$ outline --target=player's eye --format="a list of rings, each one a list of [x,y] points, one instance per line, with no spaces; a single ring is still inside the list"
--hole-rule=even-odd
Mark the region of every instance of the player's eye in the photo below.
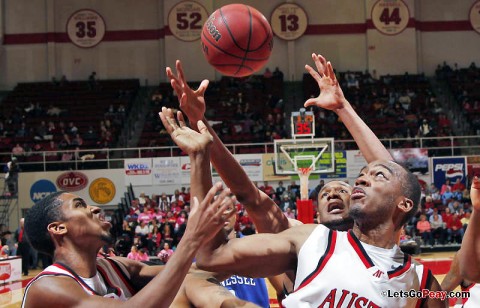
[[[386,178],[385,174],[381,171],[379,171],[375,173],[375,176],[378,177]]]
[[[342,189],[341,188],[340,193],[347,193],[349,192],[344,189]]]
[[[327,197],[329,193],[327,192],[325,192],[321,194],[321,196],[322,198]]]

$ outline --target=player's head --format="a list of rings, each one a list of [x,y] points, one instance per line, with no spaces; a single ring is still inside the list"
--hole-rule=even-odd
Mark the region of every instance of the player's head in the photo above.
[[[353,222],[349,215],[349,210],[350,196],[352,188],[348,183],[341,181],[330,181],[321,188],[318,195],[318,201],[319,223],[324,225],[332,229],[345,231],[352,228]]]
[[[417,212],[420,200],[421,188],[415,175],[397,163],[390,161],[379,160],[370,163],[361,170],[360,174],[356,180],[350,199],[350,214],[357,224],[367,227],[374,227],[392,220],[396,231]]]
[[[53,256],[55,249],[55,244],[54,237],[68,237],[71,241],[87,246],[92,246],[94,239],[98,239],[98,248],[106,242],[112,241],[109,231],[111,224],[105,221],[103,216],[99,208],[87,205],[83,199],[73,194],[62,192],[57,192],[49,195],[35,204],[27,213],[25,220],[25,231],[27,236],[34,249]]]
[[[229,216],[225,223],[224,228],[225,233],[228,235],[233,232],[235,227],[237,216],[236,214]],[[236,211],[235,203],[231,202],[227,208],[224,213],[227,217],[232,211]]]

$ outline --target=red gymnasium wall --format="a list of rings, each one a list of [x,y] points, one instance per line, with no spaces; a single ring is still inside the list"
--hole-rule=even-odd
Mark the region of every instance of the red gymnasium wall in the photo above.
[[[190,79],[217,78],[221,77],[204,61],[199,40],[191,41],[181,40],[173,35],[172,22],[168,18],[172,9],[181,1],[165,0],[94,0],[85,1],[69,0],[7,0],[2,2],[0,9],[0,34],[3,43],[0,47],[0,89],[11,89],[18,82],[45,81],[54,76],[59,78],[64,74],[71,80],[86,79],[92,71],[96,71],[99,78],[137,78],[148,81],[150,85],[165,81],[164,66],[174,64],[175,59],[180,58],[187,67]],[[300,0],[294,2],[304,9],[308,18],[304,34],[297,39],[288,41],[275,37],[274,51],[268,64],[269,68],[279,67],[285,74],[286,80],[300,80],[304,71],[304,63],[311,63],[310,54],[316,52],[326,55],[339,71],[374,69],[380,74],[387,73],[399,74],[404,72],[433,74],[436,65],[446,60],[450,64],[457,62],[462,68],[474,61],[480,64],[480,34],[474,30],[470,22],[470,11],[476,0],[421,0],[381,0],[387,5],[401,5],[400,16],[395,16],[393,8],[383,17],[378,12],[372,17],[377,0],[352,1],[348,0],[324,0],[320,1]],[[103,19],[105,27],[104,37],[94,47],[81,48],[72,43],[67,33],[67,25],[73,14],[80,9],[91,9]],[[241,2],[256,7],[270,20],[273,11],[285,1],[257,1],[196,0],[193,4],[194,8],[203,7],[208,15],[215,9],[230,3]],[[405,23],[405,27],[393,35],[381,33],[376,26],[381,18],[384,22],[389,19],[390,26],[401,19],[400,24]],[[198,27],[199,23],[187,18],[187,27]],[[84,30],[88,32],[88,20],[84,20]],[[186,7],[193,2],[187,0]],[[480,10],[474,14],[480,15]]]

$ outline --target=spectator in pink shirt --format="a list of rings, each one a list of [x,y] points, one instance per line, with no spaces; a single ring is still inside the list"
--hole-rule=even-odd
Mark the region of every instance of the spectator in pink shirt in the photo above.
[[[165,242],[163,247],[165,248],[161,250],[157,256],[163,263],[167,263],[169,259],[173,254],[174,252],[170,247],[169,243]]]
[[[136,245],[133,245],[131,248],[131,250],[129,254],[128,252],[127,258],[133,260],[137,260],[138,254],[138,249]]]
[[[423,240],[424,244],[427,244],[427,241],[432,247],[433,245],[433,239],[431,231],[431,226],[429,222],[427,221],[426,216],[427,215],[424,214],[420,215],[420,219],[417,223],[417,229]]]
[[[149,256],[147,252],[147,249],[145,248],[141,248],[138,252],[136,261],[149,261]]]
[[[147,207],[144,207],[143,212],[139,214],[137,219],[139,223],[144,222],[147,224],[152,220],[152,216],[150,212],[149,212]]]

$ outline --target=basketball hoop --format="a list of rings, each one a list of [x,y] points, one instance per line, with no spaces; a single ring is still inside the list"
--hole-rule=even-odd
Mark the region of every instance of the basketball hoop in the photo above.
[[[307,200],[308,198],[308,182],[309,176],[313,170],[313,167],[298,167],[297,170],[300,180],[300,199],[303,200]]]

